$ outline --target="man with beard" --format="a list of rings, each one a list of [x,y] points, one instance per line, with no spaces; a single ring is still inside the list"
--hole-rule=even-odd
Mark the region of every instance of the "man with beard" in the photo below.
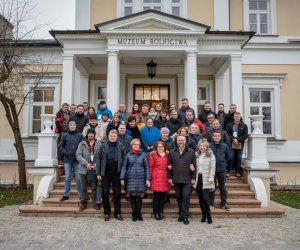
[[[186,115],[186,111],[189,110],[191,111],[194,117],[195,117],[195,111],[191,108],[189,106],[188,99],[186,98],[184,98],[181,100],[182,104],[181,108],[178,110],[179,114],[179,120],[180,118],[181,122],[184,122]]]
[[[221,104],[218,104],[218,109],[217,118],[219,121],[222,129],[227,129],[224,126],[225,118],[227,114],[226,112],[225,114],[225,107],[223,103],[219,103]]]
[[[196,117],[193,115],[193,111],[191,110],[187,110],[185,114],[184,126],[187,128],[189,128],[191,124],[195,123],[196,124],[198,125],[200,129],[200,133],[201,133],[203,137],[206,137],[207,131],[206,133],[206,129],[204,125],[200,120],[194,118]]]
[[[84,128],[82,133],[84,137],[87,136],[87,132],[89,128],[93,128],[95,131],[95,137],[96,139],[100,137],[100,126],[98,126],[97,119],[96,115],[95,114],[90,116],[90,121]]]
[[[174,133],[175,135],[176,133],[182,126],[182,122],[179,118],[178,115],[178,111],[176,110],[172,110],[171,113],[171,115],[169,119],[166,124],[166,126],[170,131],[170,137],[173,137]]]
[[[76,114],[70,117],[69,122],[71,121],[75,121],[77,125],[77,131],[82,132],[84,128],[89,122],[88,118],[84,115],[84,109],[83,105],[78,105]]]
[[[209,114],[213,114],[215,119],[216,117],[216,113],[211,110],[211,106],[210,102],[205,102],[203,108],[203,112],[199,114],[198,119],[204,124],[206,124],[208,122],[207,117]]]

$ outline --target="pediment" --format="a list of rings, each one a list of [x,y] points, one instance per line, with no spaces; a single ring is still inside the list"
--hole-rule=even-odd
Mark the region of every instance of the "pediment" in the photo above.
[[[132,15],[116,19],[106,22],[94,25],[96,26],[94,27],[104,34],[113,33],[129,33],[127,32],[136,33],[141,33],[144,31],[148,33],[152,31],[158,33],[165,33],[163,32],[172,33],[177,33],[181,31],[185,33],[198,34],[203,34],[211,28],[209,26],[182,18],[174,16],[161,12],[153,10],[149,10],[141,12]]]

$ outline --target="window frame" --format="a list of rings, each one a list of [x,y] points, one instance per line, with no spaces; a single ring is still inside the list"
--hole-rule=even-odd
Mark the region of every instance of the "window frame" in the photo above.
[[[277,24],[276,5],[276,0],[267,0],[267,4],[268,8],[267,12],[268,16],[268,31],[267,33],[263,33],[257,32],[256,35],[266,36],[269,35],[276,35],[277,33]],[[244,30],[246,31],[250,31],[250,14],[262,14],[258,12],[260,11],[253,12],[255,11],[249,10],[249,4],[250,0],[245,0],[243,1],[244,23]],[[259,27],[261,23],[257,23]],[[256,17],[258,21],[258,17],[256,15]],[[259,29],[256,29],[260,31],[260,26]]]
[[[266,90],[272,90],[273,94],[273,98],[272,103],[273,107],[272,114],[273,115],[272,120],[272,135],[269,136],[277,139],[281,139],[281,107],[280,90],[282,86],[282,82],[286,74],[254,74],[248,74],[243,74],[244,99],[244,108],[245,112],[244,121],[247,124],[248,128],[251,128],[251,124],[249,116],[250,116],[250,89]]]
[[[43,78],[41,83],[39,84],[37,88],[52,88],[54,91],[54,97],[53,102],[34,102],[33,100],[33,93],[32,91],[31,96],[32,98],[29,98],[25,101],[23,109],[23,128],[22,137],[27,137],[36,136],[36,134],[32,133],[33,125],[33,106],[52,106],[53,103],[53,114],[55,115],[58,111],[60,107],[59,108],[60,96],[60,87],[62,79],[62,75],[54,73],[54,74],[49,73],[48,75]],[[37,78],[33,76],[33,78],[27,77],[25,77],[24,92],[24,93],[28,93],[29,89],[34,87],[34,83],[33,80]]]

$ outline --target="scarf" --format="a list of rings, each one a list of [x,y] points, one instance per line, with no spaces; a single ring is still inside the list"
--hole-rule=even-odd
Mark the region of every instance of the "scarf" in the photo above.
[[[181,108],[182,111],[185,112],[191,108],[188,106],[186,108],[182,107]]]
[[[132,148],[131,150],[133,154],[134,153],[136,155],[140,153],[141,149],[140,148],[136,150]]]
[[[116,142],[112,142],[108,141],[107,143],[108,145],[108,149],[107,154],[108,160],[112,160],[116,162],[118,161],[118,151],[117,140]]]

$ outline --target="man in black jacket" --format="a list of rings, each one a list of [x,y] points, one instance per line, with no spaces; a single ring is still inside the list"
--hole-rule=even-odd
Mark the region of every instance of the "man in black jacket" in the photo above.
[[[236,112],[236,108],[237,108],[235,104],[231,104],[230,107],[228,114],[226,114],[224,121],[224,130],[226,130],[228,124],[232,123],[234,121],[233,117],[235,112]]]
[[[215,119],[217,118],[216,113],[211,110],[211,106],[210,102],[205,102],[203,108],[203,112],[199,114],[198,119],[199,120],[204,124],[206,124],[208,122],[207,117],[209,114],[213,114]]]
[[[195,170],[196,164],[195,152],[193,149],[186,147],[186,138],[183,136],[177,136],[177,143],[178,147],[175,149],[170,151],[169,156],[169,166],[168,164],[169,172],[169,182],[174,184],[176,193],[176,197],[179,210],[179,215],[178,222],[182,222],[182,220],[185,225],[189,225],[188,214],[189,214],[190,196],[192,188],[192,184],[196,183],[196,174]]]
[[[77,107],[77,111],[74,115],[70,117],[69,122],[71,121],[75,121],[77,125],[77,131],[82,132],[85,126],[89,123],[89,119],[84,114],[84,109],[83,105],[78,105]]]
[[[235,112],[233,117],[235,121],[229,124],[228,123],[226,130],[231,140],[232,144],[232,166],[235,171],[236,171],[236,175],[237,177],[241,177],[242,173],[241,168],[241,164],[244,145],[245,140],[248,138],[248,129],[247,124],[243,123],[241,115],[239,112]]]

